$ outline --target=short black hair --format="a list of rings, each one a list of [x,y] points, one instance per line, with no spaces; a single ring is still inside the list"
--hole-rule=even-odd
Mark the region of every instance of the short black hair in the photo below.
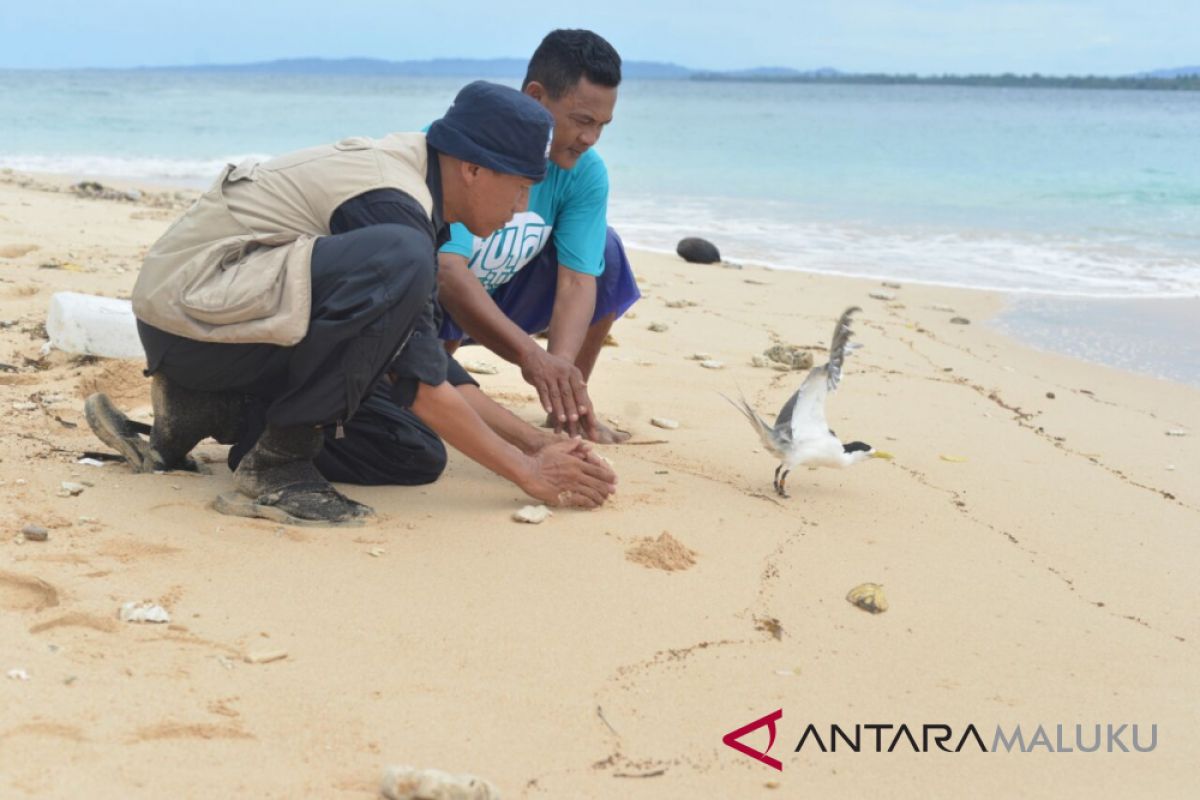
[[[531,57],[522,88],[535,81],[544,86],[552,99],[558,99],[576,86],[583,76],[596,85],[614,88],[621,82],[621,60],[616,50],[603,38],[592,31],[580,29],[556,29],[547,34]]]

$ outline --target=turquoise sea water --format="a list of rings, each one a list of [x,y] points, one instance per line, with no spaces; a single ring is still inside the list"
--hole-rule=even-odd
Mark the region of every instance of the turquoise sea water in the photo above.
[[[622,86],[615,120],[598,145],[612,176],[610,220],[630,244],[669,251],[685,235],[706,235],[731,260],[807,270],[1082,298],[1200,297],[1200,93],[877,86],[629,81]],[[274,154],[351,135],[417,129],[441,114],[466,79],[333,76],[278,76],[146,71],[0,72],[0,167],[133,178],[158,183],[206,186],[225,161]]]

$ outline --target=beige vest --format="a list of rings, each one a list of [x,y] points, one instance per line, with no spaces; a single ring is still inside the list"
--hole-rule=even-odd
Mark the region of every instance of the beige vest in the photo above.
[[[294,345],[305,336],[311,315],[311,252],[316,237],[330,234],[329,221],[340,204],[372,189],[395,188],[414,197],[430,217],[433,201],[426,184],[427,152],[424,134],[393,134],[380,139],[356,138],[292,153],[263,162],[227,165],[214,185],[187,210],[149,250],[133,290],[133,308],[138,319],[171,333],[199,341]]]

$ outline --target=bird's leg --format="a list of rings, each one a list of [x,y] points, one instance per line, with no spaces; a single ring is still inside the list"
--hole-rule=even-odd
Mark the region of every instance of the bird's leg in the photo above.
[[[775,471],[773,481],[773,489],[778,493],[780,493],[779,475],[783,467],[782,463],[778,465]]]
[[[785,487],[785,482],[790,470],[784,470],[778,479],[778,483],[777,490],[780,496],[787,498],[789,497]]]

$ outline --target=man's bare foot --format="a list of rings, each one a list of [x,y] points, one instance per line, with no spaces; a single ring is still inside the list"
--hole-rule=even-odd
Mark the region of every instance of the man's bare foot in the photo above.
[[[588,435],[583,425],[579,426],[579,433],[584,439],[599,444],[618,444],[630,440],[632,433],[597,421],[594,424],[594,436]],[[555,425],[555,420],[552,414],[548,414],[542,427],[553,429]]]

